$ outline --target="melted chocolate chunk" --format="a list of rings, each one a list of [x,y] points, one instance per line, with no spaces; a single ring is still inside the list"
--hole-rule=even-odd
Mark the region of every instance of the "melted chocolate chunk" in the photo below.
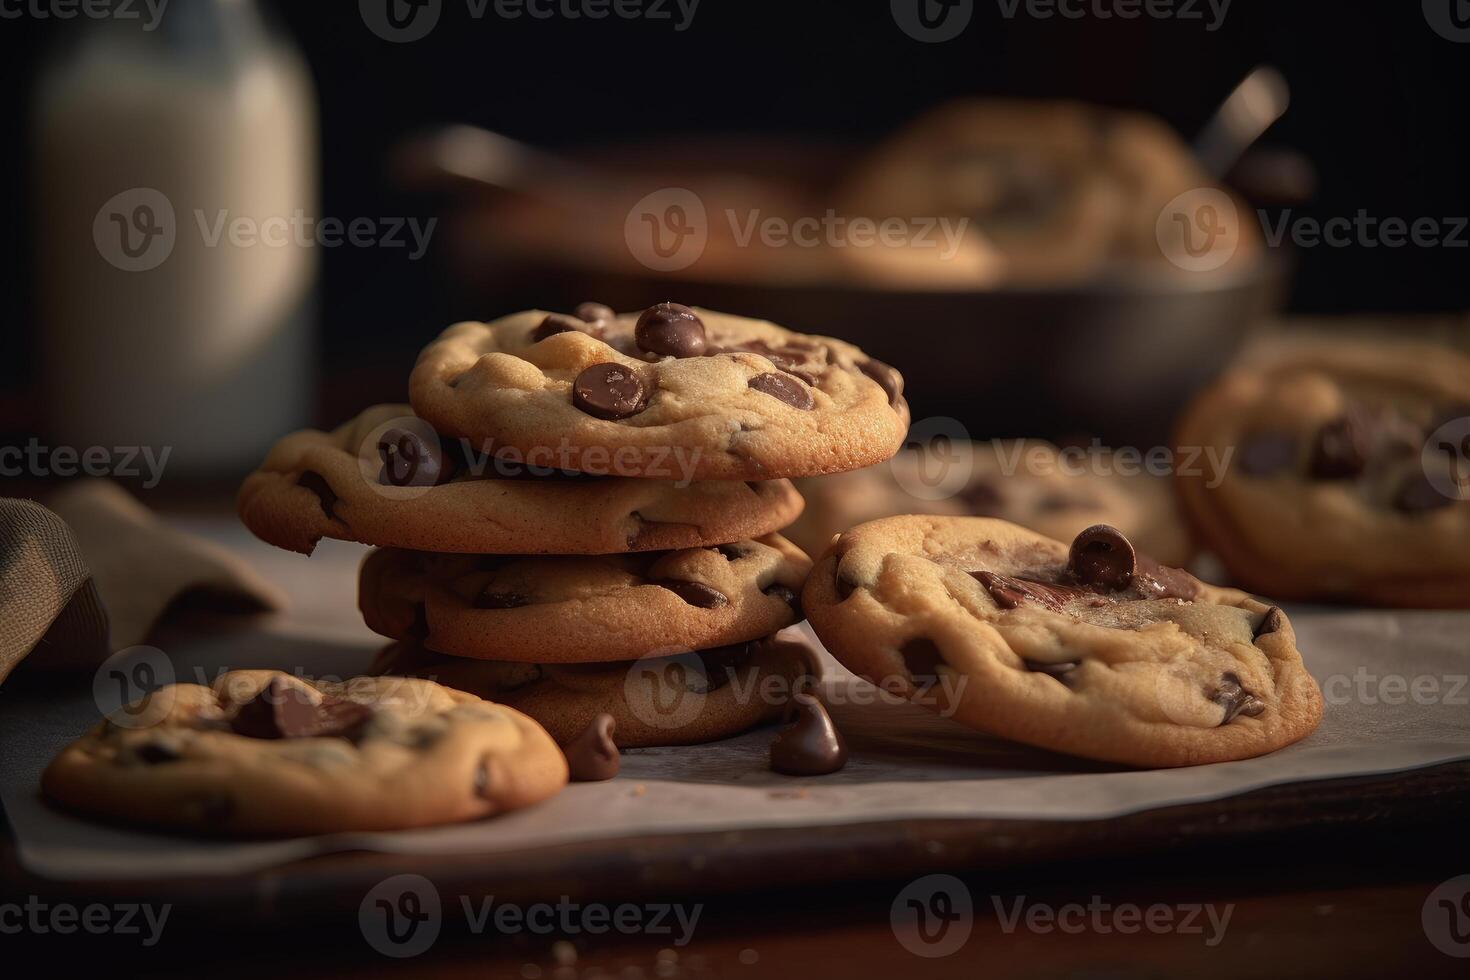
[[[1282,628],[1286,621],[1284,613],[1280,607],[1272,606],[1264,615],[1253,631],[1253,640],[1275,633]]]
[[[306,471],[297,479],[297,485],[309,490],[317,496],[323,513],[329,520],[338,521],[338,517],[335,513],[335,507],[338,502],[339,498],[322,475],[313,471]]]
[[[575,314],[580,320],[590,324],[596,324],[610,322],[616,318],[616,313],[612,308],[604,304],[592,302],[583,302],[576,307]]]
[[[749,379],[748,386],[755,390],[774,397],[792,407],[801,410],[811,410],[814,404],[814,399],[809,389],[798,380],[790,375],[779,373],[765,373]]]
[[[1297,442],[1295,437],[1287,434],[1270,432],[1263,432],[1246,437],[1240,448],[1240,465],[1243,472],[1250,476],[1261,477],[1273,475],[1296,467]]]
[[[1087,528],[1077,534],[1070,548],[1067,567],[1069,574],[1081,584],[1104,591],[1117,591],[1128,587],[1133,581],[1139,562],[1134,547],[1119,530],[1108,525],[1098,524]]]
[[[409,486],[423,487],[441,484],[452,478],[456,464],[452,454],[447,452],[443,444],[437,439],[431,444],[427,443],[421,434],[410,429],[390,428],[383,433],[376,446],[382,465],[379,475],[379,483],[386,486],[404,487]]]
[[[1087,599],[1090,605],[1099,606],[1108,604],[1114,600],[1096,594],[1087,589],[1059,584],[1048,584],[1002,575],[987,571],[979,571],[969,573],[985,587],[997,604],[1006,609],[1015,609],[1027,601],[1035,602],[1053,611],[1060,611],[1066,603],[1081,598]]]
[[[250,701],[240,705],[228,724],[235,733],[254,738],[267,739],[337,736],[352,737],[373,713],[369,707],[329,695],[322,695],[319,703],[314,704],[306,690],[276,677]]]
[[[654,354],[683,358],[702,356],[706,351],[706,336],[704,324],[693,310],[680,304],[664,302],[648,308],[639,316],[635,328],[635,341],[641,350]]]
[[[897,406],[902,394],[904,381],[901,374],[894,368],[880,361],[870,359],[859,365],[860,371],[881,386],[887,396],[890,406]]]
[[[472,608],[485,610],[506,609],[518,608],[531,604],[531,597],[525,594],[509,591],[493,591],[489,586],[476,597]]]
[[[794,723],[777,734],[770,748],[770,766],[773,771],[794,776],[813,776],[827,774],[841,770],[849,757],[846,744],[820,700],[813,694],[800,692],[793,695],[792,703],[797,715]]]
[[[614,778],[620,770],[620,753],[612,737],[615,727],[615,720],[610,714],[600,713],[593,720],[586,730],[562,749],[568,764],[570,780],[576,782],[603,781]]]
[[[1023,660],[1023,665],[1027,671],[1032,672],[1043,673],[1060,681],[1064,684],[1068,682],[1068,675],[1079,666],[1079,662],[1074,661],[1066,662],[1048,663],[1030,660]]]
[[[1454,498],[1444,494],[1423,472],[1417,472],[1410,475],[1396,491],[1393,500],[1394,508],[1404,514],[1419,514],[1433,511],[1449,506],[1455,502]]]
[[[914,687],[925,688],[933,686],[938,680],[938,667],[947,663],[937,645],[928,637],[917,637],[909,639],[898,651]]]
[[[176,746],[163,742],[153,741],[143,743],[137,746],[133,753],[138,760],[148,765],[162,764],[176,761],[181,758],[181,754]]]
[[[1158,599],[1171,598],[1191,601],[1199,594],[1200,582],[1190,574],[1180,569],[1163,565],[1143,554],[1138,560],[1138,568],[1133,578],[1133,586],[1140,599]]]
[[[777,583],[769,586],[762,590],[763,594],[779,598],[792,608],[799,618],[801,614],[800,598],[796,592],[787,586]]]
[[[1220,725],[1227,724],[1239,715],[1254,717],[1264,712],[1266,706],[1255,695],[1242,687],[1239,676],[1232,672],[1225,672],[1216,686],[1206,691],[1206,698],[1224,708],[1224,715]]]
[[[590,333],[588,326],[588,321],[556,313],[547,315],[533,331],[531,335],[532,342],[540,342],[551,336],[562,333],[573,332]]]
[[[724,594],[705,584],[689,581],[664,579],[650,583],[669,590],[685,602],[699,608],[714,608],[726,605],[730,602]]]
[[[614,363],[600,363],[588,367],[579,374],[573,384],[573,405],[585,413],[604,420],[616,420],[636,415],[646,407],[646,389],[640,377],[629,369]]]
[[[1364,426],[1354,414],[1346,414],[1324,424],[1317,433],[1314,440],[1309,467],[1311,475],[1318,479],[1329,480],[1350,478],[1359,475],[1366,468],[1368,451],[1368,434]]]
[[[720,352],[741,352],[754,353],[766,358],[775,366],[788,373],[795,375],[810,384],[815,385],[820,378],[817,374],[806,368],[806,358],[801,348],[794,346],[775,348],[761,341],[748,341]]]

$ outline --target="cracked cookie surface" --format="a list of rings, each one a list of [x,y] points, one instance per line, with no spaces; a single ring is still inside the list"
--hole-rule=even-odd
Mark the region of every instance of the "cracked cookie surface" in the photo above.
[[[861,676],[969,726],[1054,751],[1137,766],[1181,766],[1247,758],[1276,750],[1309,734],[1321,720],[1322,696],[1301,662],[1290,623],[1280,609],[1233,590],[1215,588],[1137,553],[1120,533],[1103,525],[1080,533],[1071,546],[994,518],[905,516],[873,521],[845,533],[816,564],[802,598],[811,624],[832,654]]]
[[[237,503],[241,519],[258,537],[279,547],[309,555],[322,537],[430,551],[530,554],[599,554],[692,547],[767,534],[789,523],[802,509],[802,500],[788,481],[701,481],[634,479],[566,474],[530,460],[530,467],[493,458],[466,440],[442,439],[406,405],[379,405],[332,431],[304,430],[283,438],[242,486]]]
[[[674,656],[641,658],[635,661],[577,664],[532,664],[477,660],[438,655],[409,644],[393,644],[380,653],[370,672],[423,677],[512,706],[543,725],[559,744],[566,745],[579,737],[600,713],[614,718],[613,741],[621,748],[696,744],[726,738],[782,717],[789,693],[809,678],[820,678],[820,667],[811,650],[803,643],[770,637],[760,640]]]
[[[567,765],[555,742],[539,725],[514,709],[420,679],[359,677],[343,682],[311,680],[276,671],[246,670],[223,673],[211,686],[171,684],[118,711],[60,752],[41,777],[43,794],[62,807],[109,819],[211,835],[268,836],[399,829],[473,820],[531,805],[557,793],[567,781]]]
[[[413,408],[443,433],[519,453],[553,453],[565,468],[590,473],[650,478],[765,479],[837,472],[876,463],[895,452],[909,424],[900,373],[841,340],[797,333],[768,322],[665,303],[639,313],[618,315],[596,304],[583,304],[576,316],[538,311],[517,313],[489,323],[467,322],[454,325],[422,351],[409,382]]]
[[[365,559],[360,574],[359,604],[369,628],[390,638],[418,643],[437,652],[482,659],[531,663],[581,663],[625,660],[711,648],[764,637],[800,620],[798,593],[811,563],[804,553],[777,534],[713,547],[622,555],[543,558],[443,555],[394,549],[376,550]]]
[[[1246,359],[1195,400],[1179,423],[1176,442],[1235,454],[1218,486],[1199,478],[1180,478],[1179,488],[1187,513],[1206,541],[1241,585],[1280,597],[1416,607],[1470,607],[1470,358],[1449,349],[1414,344],[1333,339],[1284,343]]]

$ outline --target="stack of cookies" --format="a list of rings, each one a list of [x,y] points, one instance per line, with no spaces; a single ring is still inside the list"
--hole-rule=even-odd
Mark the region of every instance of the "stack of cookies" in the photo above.
[[[897,451],[909,423],[900,374],[840,340],[799,334],[767,322],[664,303],[621,316],[601,304],[582,304],[573,315],[534,311],[453,326],[424,350],[410,378],[411,405],[378,405],[330,433],[306,430],[284,438],[242,488],[238,505],[245,524],[271,544],[309,554],[322,536],[373,544],[360,575],[360,606],[368,626],[393,640],[372,672],[430,678],[525,712],[565,747],[606,714],[618,747],[696,743],[724,737],[779,716],[793,687],[815,668],[803,646],[774,639],[777,632],[802,620],[799,597],[811,560],[777,532],[798,517],[803,501],[789,480],[877,464]]]

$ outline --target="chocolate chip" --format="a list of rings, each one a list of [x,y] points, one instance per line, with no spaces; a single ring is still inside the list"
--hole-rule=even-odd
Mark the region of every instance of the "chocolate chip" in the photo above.
[[[635,372],[616,363],[600,363],[588,367],[579,374],[573,384],[573,405],[591,416],[607,420],[616,420],[636,415],[644,409],[646,402],[646,392],[643,382]]]
[[[599,713],[585,731],[562,749],[568,764],[570,780],[577,782],[603,781],[614,778],[620,770],[620,753],[612,737],[615,729],[615,720],[611,714]]]
[[[1417,472],[1408,477],[1394,494],[1393,503],[1394,508],[1403,514],[1417,514],[1434,511],[1449,506],[1455,502],[1454,498],[1444,493],[1422,472]]]
[[[568,332],[588,332],[586,321],[561,314],[553,313],[547,315],[531,334],[532,342],[539,342],[557,334]]]
[[[377,450],[383,465],[379,475],[379,483],[388,486],[404,487],[409,486],[422,487],[433,486],[445,482],[453,475],[455,464],[438,439],[428,444],[420,433],[408,429],[390,428],[383,433],[377,444]]]
[[[901,374],[894,368],[880,361],[870,359],[859,365],[860,371],[880,385],[886,394],[890,405],[896,406],[902,394],[904,381]]]
[[[488,587],[476,597],[472,608],[486,610],[519,608],[531,604],[531,598],[525,594],[507,591],[493,591]]]
[[[590,324],[596,324],[610,322],[616,318],[616,312],[610,307],[601,303],[585,302],[577,306],[575,312],[576,316],[583,321]]]
[[[685,602],[699,608],[717,608],[728,604],[729,600],[723,593],[701,583],[689,581],[665,579],[651,583],[670,590]]]
[[[235,733],[249,737],[264,739],[335,736],[351,736],[372,715],[371,708],[329,695],[322,695],[320,703],[313,703],[307,691],[277,676],[251,700],[240,705],[228,723]]]
[[[1017,609],[1026,601],[1035,602],[1053,611],[1060,611],[1065,604],[1079,598],[1085,598],[1090,605],[1096,606],[1110,604],[1113,600],[1093,593],[1085,589],[1059,584],[1042,583],[1003,575],[987,571],[978,571],[969,573],[986,588],[997,605],[1006,609]]]
[[[727,353],[738,352],[755,353],[765,358],[777,367],[800,378],[810,384],[816,384],[819,376],[807,368],[807,358],[804,352],[793,346],[774,348],[761,341],[748,341],[722,351]]]
[[[1359,475],[1366,467],[1368,438],[1364,427],[1354,415],[1348,414],[1326,422],[1318,431],[1314,439],[1309,469],[1313,477],[1326,480],[1350,478]]]
[[[1240,465],[1243,472],[1251,476],[1264,477],[1288,470],[1295,466],[1297,453],[1297,441],[1295,437],[1287,434],[1271,432],[1262,432],[1247,437],[1240,447]]]
[[[178,748],[172,744],[156,741],[142,743],[134,748],[133,753],[138,760],[149,765],[178,761],[182,756]]]
[[[1242,687],[1239,676],[1232,672],[1225,672],[1216,686],[1206,691],[1206,698],[1224,708],[1224,715],[1220,725],[1226,724],[1239,715],[1254,717],[1264,712],[1266,706],[1255,695]]]
[[[792,702],[796,712],[795,722],[776,735],[770,749],[770,766],[773,771],[794,776],[812,776],[828,774],[842,769],[848,758],[847,747],[826,709],[815,695],[801,691],[793,696]]]
[[[1124,589],[1131,584],[1138,565],[1138,557],[1132,545],[1120,531],[1110,525],[1098,524],[1085,529],[1074,538],[1069,551],[1067,571],[1079,582],[1090,587],[1111,591]]]
[[[1048,663],[1030,660],[1023,660],[1023,665],[1027,671],[1032,672],[1043,673],[1064,683],[1068,683],[1068,677],[1079,665],[1079,661]]]
[[[655,354],[684,358],[702,356],[706,350],[706,338],[704,324],[692,309],[680,304],[664,302],[649,307],[639,317],[635,326],[635,342],[640,349]]]
[[[809,389],[798,380],[789,375],[778,373],[765,373],[751,378],[748,382],[748,386],[755,390],[772,396],[792,407],[802,410],[809,410],[813,407],[814,399]]]
[[[1198,595],[1200,584],[1194,576],[1180,569],[1162,565],[1146,555],[1138,555],[1138,568],[1133,577],[1134,588],[1140,598],[1149,599],[1175,598],[1185,600],[1192,600]]]
[[[798,618],[801,618],[801,608],[800,599],[797,593],[789,587],[779,584],[773,584],[762,590],[765,595],[772,596],[780,599],[792,608]]]
[[[309,490],[317,496],[323,513],[330,520],[340,520],[335,513],[335,507],[339,498],[322,475],[313,471],[306,471],[297,479],[297,485]]]
[[[938,681],[938,667],[947,663],[937,645],[928,637],[916,637],[908,640],[898,651],[913,685],[917,688],[927,688]]]
[[[1253,640],[1279,631],[1286,622],[1285,616],[1280,607],[1272,606],[1264,615],[1253,631]]]

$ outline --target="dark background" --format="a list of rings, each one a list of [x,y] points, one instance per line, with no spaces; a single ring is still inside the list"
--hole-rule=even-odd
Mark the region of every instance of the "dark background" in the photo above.
[[[755,132],[864,139],[880,136],[928,106],[954,95],[980,93],[1067,97],[1153,110],[1190,138],[1237,79],[1257,63],[1276,64],[1292,85],[1293,106],[1266,142],[1302,152],[1319,170],[1315,198],[1296,212],[1324,219],[1365,209],[1374,217],[1444,217],[1469,214],[1462,149],[1470,47],[1445,40],[1430,30],[1417,0],[1366,3],[1235,1],[1216,33],[1199,20],[1004,19],[995,0],[977,0],[973,22],[958,39],[940,44],[918,44],[899,31],[884,0],[702,0],[689,30],[676,34],[670,22],[471,19],[463,0],[447,0],[438,28],[416,44],[387,44],[366,29],[352,0],[272,4],[312,66],[321,101],[324,215],[428,215],[433,205],[396,190],[384,174],[384,153],[403,135],[436,122],[467,121],[551,147],[675,132]],[[396,363],[449,321],[504,313],[461,298],[433,258],[411,263],[403,250],[324,248],[322,367],[327,375],[382,357]],[[6,96],[0,139],[0,186],[9,202],[0,247],[5,343],[0,379],[8,431],[24,426],[35,376],[30,312],[29,103],[34,72],[51,46],[76,22],[0,19],[0,64]],[[1470,308],[1467,248],[1315,248],[1299,254],[1290,307],[1312,313]]]

